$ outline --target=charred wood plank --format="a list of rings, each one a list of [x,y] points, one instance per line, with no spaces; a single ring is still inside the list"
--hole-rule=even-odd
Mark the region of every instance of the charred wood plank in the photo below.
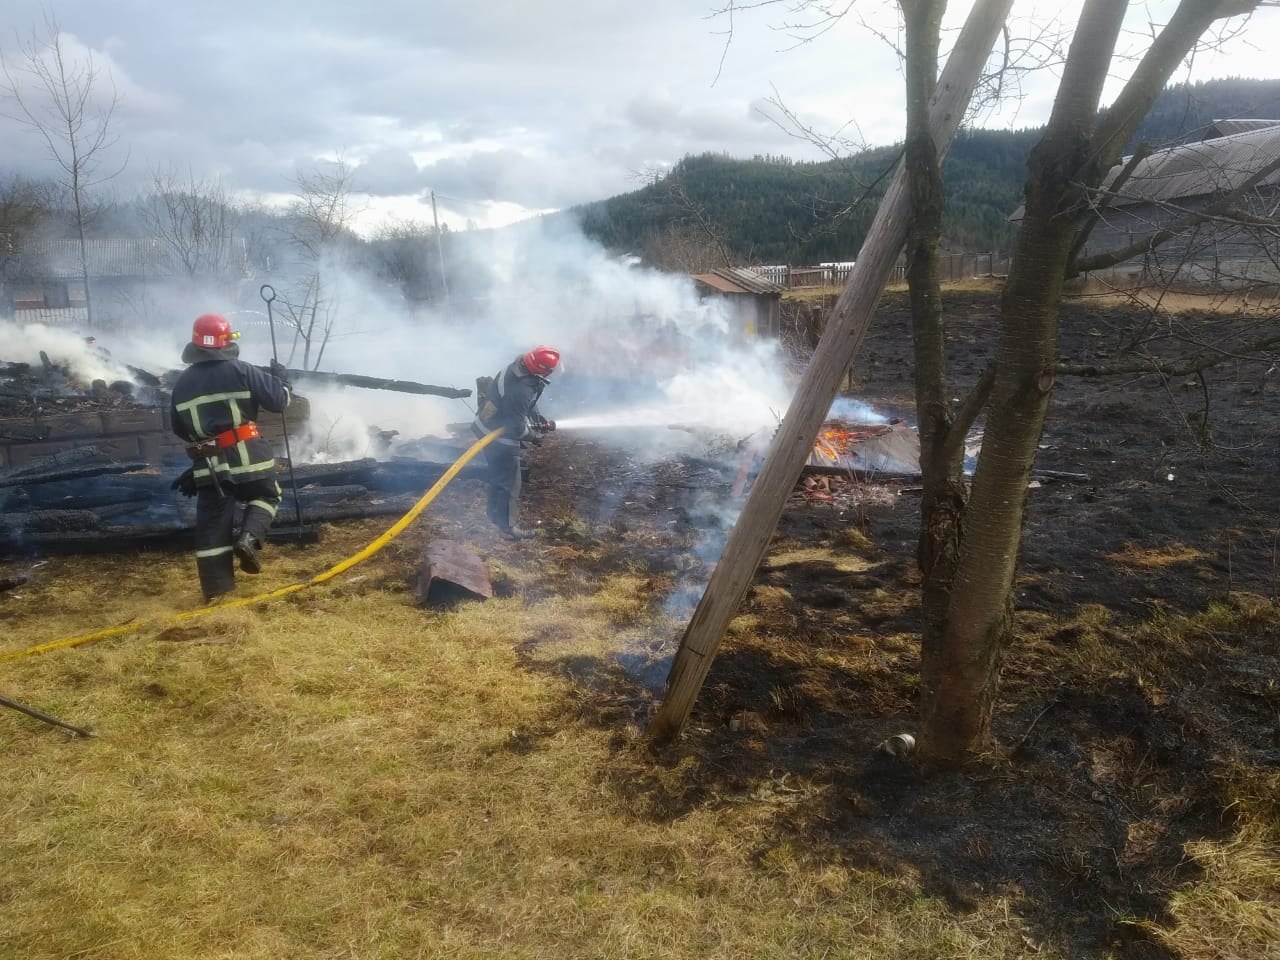
[[[11,472],[0,477],[0,487],[37,484],[47,482],[87,478],[105,475],[130,473],[145,470],[151,465],[144,461],[130,461],[99,464],[89,464],[41,473],[27,473],[17,474]]]
[[[411,381],[387,379],[359,375],[290,369],[287,374],[293,382],[305,381],[328,384],[350,386],[365,389],[375,389],[420,395],[429,395],[450,398],[466,398],[472,395],[473,390],[418,383]]]
[[[48,507],[60,504],[67,507],[88,508],[105,505],[148,500],[166,497],[170,492],[170,478],[150,474],[125,474],[75,481],[52,481],[44,483],[25,483],[13,486],[7,499],[0,494],[0,501],[9,504],[12,510],[16,504],[30,504],[20,509],[31,509],[36,506]]]
[[[324,485],[366,484],[374,475],[379,462],[372,458],[328,464],[295,464],[293,475],[300,487],[313,484]],[[287,481],[286,471],[282,471],[281,477]]]

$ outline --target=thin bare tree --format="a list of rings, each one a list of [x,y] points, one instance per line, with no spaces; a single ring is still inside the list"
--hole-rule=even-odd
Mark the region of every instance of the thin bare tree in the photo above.
[[[352,204],[352,170],[341,154],[335,160],[315,164],[311,168],[299,171],[295,179],[295,198],[289,210],[289,242],[298,251],[303,268],[301,277],[288,288],[280,298],[288,321],[295,333],[294,344],[302,343],[304,368],[318,368],[341,313],[337,292],[326,279],[327,268],[341,260],[344,241],[352,237],[350,226],[358,211]]]
[[[433,224],[410,218],[389,217],[374,230],[370,245],[378,273],[388,281],[396,285],[409,300],[424,300],[443,292],[441,273],[434,265],[438,260],[440,252],[438,232]]]
[[[116,140],[112,132],[112,120],[119,96],[109,71],[103,72],[90,52],[78,60],[68,46],[58,20],[51,14],[46,15],[42,31],[38,27],[20,47],[16,64],[0,58],[4,84],[0,91],[12,107],[5,116],[29,128],[42,140],[49,155],[60,172],[59,179],[71,198],[79,244],[80,273],[84,288],[88,324],[94,323],[86,239],[86,222],[89,215],[87,194],[95,187],[119,174],[128,160],[113,168],[105,166]]]
[[[15,174],[0,177],[0,257],[16,254],[24,236],[34,231],[55,210],[57,203],[56,194],[57,188],[49,183],[31,179]]]
[[[244,257],[234,250],[234,234],[238,215],[220,179],[197,177],[190,169],[184,177],[170,169],[156,171],[152,178],[152,191],[140,202],[139,215],[146,228],[163,246],[170,261],[187,277],[225,278]]]

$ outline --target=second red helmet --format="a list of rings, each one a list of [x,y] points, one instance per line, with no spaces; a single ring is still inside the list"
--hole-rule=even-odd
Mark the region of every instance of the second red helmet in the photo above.
[[[551,347],[539,345],[526,353],[523,357],[524,366],[532,373],[541,377],[548,377],[555,371],[560,359],[560,352]]]

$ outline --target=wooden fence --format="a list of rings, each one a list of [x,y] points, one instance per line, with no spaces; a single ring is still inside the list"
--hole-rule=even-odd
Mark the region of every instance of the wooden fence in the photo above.
[[[811,266],[767,265],[751,267],[752,270],[788,289],[798,289],[813,287],[844,286],[854,266],[852,262]],[[1009,260],[1007,253],[989,252],[985,253],[947,254],[941,255],[939,267],[941,281],[948,282],[1007,275]],[[906,260],[900,260],[893,269],[889,283],[905,282]]]

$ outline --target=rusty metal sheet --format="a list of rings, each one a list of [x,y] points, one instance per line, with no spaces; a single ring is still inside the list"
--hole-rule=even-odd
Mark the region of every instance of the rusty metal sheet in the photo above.
[[[431,543],[424,549],[418,581],[418,600],[425,605],[447,604],[463,598],[488,599],[494,595],[487,569],[482,559],[462,544],[451,540],[439,540]]]

